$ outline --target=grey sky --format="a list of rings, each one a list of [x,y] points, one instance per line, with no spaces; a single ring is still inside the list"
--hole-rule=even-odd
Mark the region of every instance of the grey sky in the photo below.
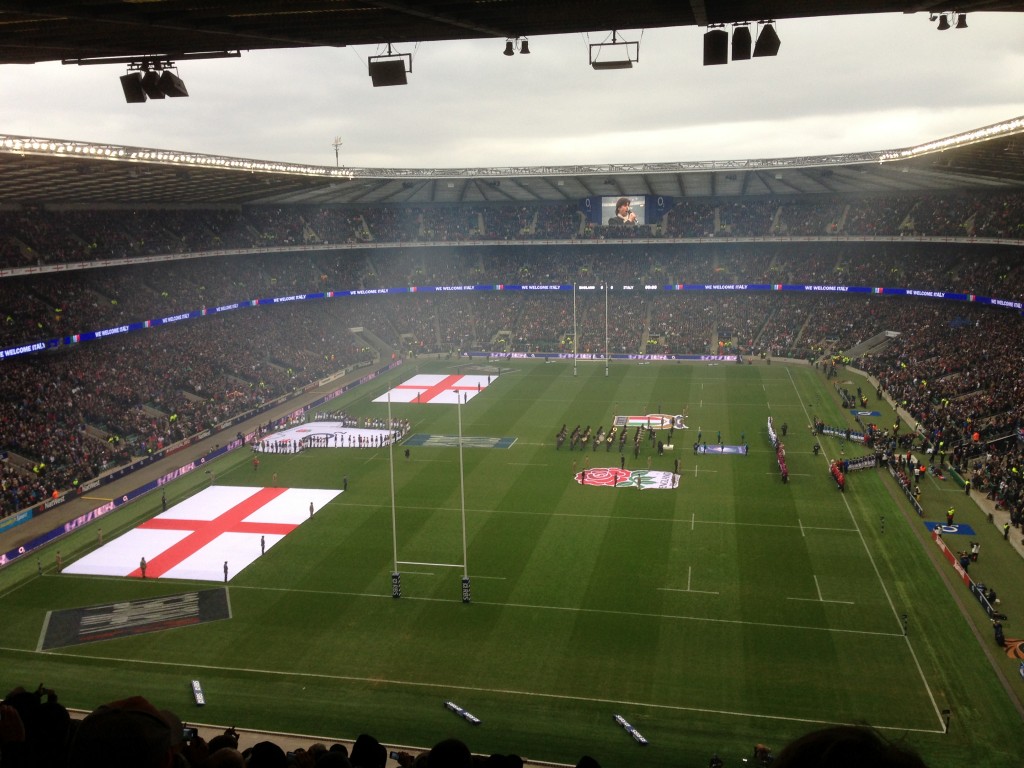
[[[191,97],[126,105],[118,81],[122,65],[75,67],[55,63],[0,67],[0,133],[117,143],[333,166],[335,136],[342,138],[341,165],[361,167],[468,167],[786,157],[907,146],[1024,114],[1024,14],[969,14],[967,29],[940,31],[923,13],[782,21],[776,26],[782,43],[778,57],[702,67],[702,28],[620,31],[621,38],[640,42],[638,63],[631,70],[595,71],[588,66],[588,44],[604,42],[605,34],[530,38],[531,55],[503,56],[504,40],[426,43],[397,47],[414,58],[407,86],[372,88],[366,69],[366,58],[381,52],[374,47],[246,52],[239,58],[184,63],[178,68]]]

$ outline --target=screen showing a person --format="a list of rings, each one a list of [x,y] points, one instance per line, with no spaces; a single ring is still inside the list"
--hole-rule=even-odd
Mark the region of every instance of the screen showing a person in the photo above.
[[[645,202],[643,197],[619,196],[615,197],[601,197],[602,220],[609,225],[642,225],[646,223],[645,216]]]

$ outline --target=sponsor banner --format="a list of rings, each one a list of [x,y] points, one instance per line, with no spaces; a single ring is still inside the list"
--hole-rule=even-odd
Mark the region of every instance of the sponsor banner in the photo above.
[[[78,494],[83,494],[96,489],[101,485],[101,478],[95,478],[80,485],[78,489]]]
[[[159,631],[230,618],[230,611],[226,589],[222,587],[195,592],[189,592],[131,601],[52,611],[48,612],[37,650],[42,651]]]
[[[948,525],[938,522],[931,522],[925,521],[924,524],[929,531],[933,533],[937,531],[941,535],[957,535],[976,536],[974,529],[969,525],[965,524],[958,524]]]
[[[723,454],[746,455],[748,452],[748,447],[745,445],[734,445],[704,444],[696,444],[696,453],[701,454]]]
[[[671,472],[648,470],[628,470],[612,467],[599,467],[580,471],[575,476],[575,481],[583,485],[623,488],[656,489],[673,489],[678,487],[680,476]]]
[[[867,411],[863,410],[851,409],[850,413],[856,417],[879,417],[883,414],[877,411]]]

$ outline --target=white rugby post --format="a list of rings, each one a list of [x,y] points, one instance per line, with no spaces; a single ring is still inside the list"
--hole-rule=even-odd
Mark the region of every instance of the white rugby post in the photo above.
[[[574,378],[577,374],[578,354],[577,310],[576,307],[576,295],[577,285],[574,281],[573,288],[573,372]]]
[[[608,291],[609,290],[607,280],[605,283],[605,372],[606,378],[609,374],[609,341],[608,318],[609,314]]]
[[[388,439],[391,501],[391,510],[394,566],[392,574],[392,597],[397,598],[401,597],[401,575],[398,569],[397,546],[397,533],[393,452],[394,442],[394,433],[391,409],[390,387],[387,392],[389,441]]]
[[[458,398],[458,390],[456,394],[458,419],[458,436],[459,456],[461,511],[462,537],[463,571],[462,586],[462,602],[467,603],[471,602],[470,583],[468,572],[467,545],[464,481],[463,446],[461,407],[462,401]]]

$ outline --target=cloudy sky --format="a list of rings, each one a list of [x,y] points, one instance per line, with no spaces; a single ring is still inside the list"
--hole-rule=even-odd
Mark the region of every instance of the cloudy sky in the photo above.
[[[704,68],[701,28],[620,31],[620,38],[639,42],[639,61],[631,70],[595,71],[588,66],[588,44],[606,42],[605,34],[532,37],[529,55],[503,56],[504,40],[426,43],[398,48],[414,56],[407,86],[373,88],[367,75],[366,58],[381,53],[376,47],[246,52],[238,59],[186,62],[178,68],[191,97],[126,105],[119,85],[120,65],[76,67],[56,63],[0,66],[0,133],[124,144],[321,165],[335,165],[334,138],[341,138],[340,163],[348,167],[461,168],[787,157],[902,147],[1024,115],[1024,14],[970,14],[967,29],[939,31],[924,13],[781,21],[776,27],[782,42],[779,56]]]

